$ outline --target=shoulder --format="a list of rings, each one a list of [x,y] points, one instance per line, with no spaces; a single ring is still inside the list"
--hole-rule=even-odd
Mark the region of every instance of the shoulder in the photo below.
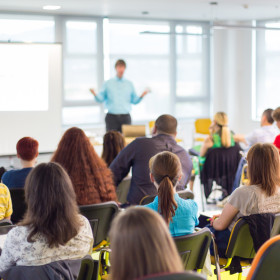
[[[248,201],[252,199],[252,197],[256,196],[259,189],[260,188],[254,185],[249,185],[251,186],[241,186],[236,189],[230,196],[228,202],[230,204],[234,204],[238,203],[238,204],[248,200]]]
[[[1,183],[0,184],[0,194],[7,193],[9,192],[9,190],[7,186],[5,184]]]
[[[14,242],[14,239],[17,242],[24,242],[22,241],[27,240],[27,237],[29,233],[28,227],[26,226],[16,226],[9,231],[7,235],[7,240]]]
[[[80,214],[79,213],[79,218],[81,223],[80,232],[85,232],[87,233],[91,232],[91,227],[89,222],[87,218],[84,216]]]
[[[196,202],[192,199],[185,199],[181,198],[177,193],[175,196],[176,200],[179,204],[184,206],[189,207],[196,209],[198,209],[198,206]]]
[[[15,171],[13,170],[8,170],[10,171],[6,171],[2,176],[2,180],[4,183],[4,181],[9,179],[10,175]]]
[[[150,203],[146,205],[141,206],[139,207],[143,207],[148,208],[153,210],[158,211],[158,196],[156,196],[153,202]]]

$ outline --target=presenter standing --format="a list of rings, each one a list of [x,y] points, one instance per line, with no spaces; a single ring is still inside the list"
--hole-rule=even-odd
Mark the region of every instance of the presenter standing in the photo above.
[[[104,102],[108,112],[105,119],[106,127],[106,131],[115,130],[122,132],[122,124],[131,124],[131,118],[130,114],[131,108],[131,104],[138,104],[142,99],[149,91],[145,90],[140,97],[136,93],[133,84],[129,81],[123,78],[126,67],[126,64],[124,60],[118,60],[115,64],[116,73],[116,77],[112,78],[104,83],[101,90],[98,94],[93,89],[89,89],[94,96],[96,101],[100,103]]]

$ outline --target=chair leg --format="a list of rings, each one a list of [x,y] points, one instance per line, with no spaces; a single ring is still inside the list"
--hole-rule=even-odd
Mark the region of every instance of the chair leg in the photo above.
[[[213,244],[214,252],[215,262],[216,270],[217,280],[221,280],[221,273],[219,261],[219,258],[217,246],[214,238],[214,234],[212,233],[211,235]]]

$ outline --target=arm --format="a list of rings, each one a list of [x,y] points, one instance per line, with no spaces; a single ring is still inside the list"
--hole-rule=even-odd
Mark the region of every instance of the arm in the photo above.
[[[227,203],[224,208],[220,216],[215,216],[211,223],[213,227],[217,230],[225,230],[230,224],[236,215],[238,214],[239,210],[235,208],[235,207],[228,203]]]
[[[95,99],[98,103],[100,103],[104,102],[107,98],[107,85],[108,84],[104,83],[99,93],[97,94],[93,88],[90,89],[90,92],[94,95]]]
[[[211,148],[214,144],[210,136],[208,136],[205,140],[201,148],[200,155],[200,156],[204,157],[202,156],[205,156],[209,148]]]
[[[241,142],[247,144],[246,140],[244,135],[241,135],[237,134],[233,136],[235,142]]]
[[[1,201],[2,204],[5,204],[6,211],[5,213],[5,217],[3,218],[8,219],[10,219],[13,212],[12,203],[10,193],[8,188],[6,186],[6,190],[5,197],[2,198]]]
[[[144,96],[148,94],[149,90],[145,90],[141,95],[140,97],[136,94],[134,86],[132,85],[131,99],[131,103],[136,105],[136,104],[140,103]]]
[[[116,186],[118,186],[121,181],[126,177],[129,172],[134,160],[136,147],[135,146],[135,141],[131,143],[122,150],[110,165],[110,168],[113,173]]]

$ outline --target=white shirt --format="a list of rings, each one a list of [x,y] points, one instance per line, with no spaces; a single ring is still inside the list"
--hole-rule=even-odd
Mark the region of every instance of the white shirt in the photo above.
[[[260,128],[256,129],[251,133],[245,136],[245,139],[249,147],[257,143],[273,143],[275,139],[278,134],[278,132],[275,126],[271,125],[267,126],[264,126]]]
[[[15,265],[30,266],[42,265],[61,260],[71,260],[80,259],[86,256],[92,248],[93,242],[93,237],[91,228],[89,222],[85,217],[80,215],[82,224],[78,234],[70,240],[64,246],[60,245],[58,247],[50,248],[46,242],[45,237],[39,234],[34,237],[34,242],[31,243],[26,240],[29,234],[29,229],[25,226],[18,226],[14,228],[8,233],[0,258],[0,272],[4,271]]]

